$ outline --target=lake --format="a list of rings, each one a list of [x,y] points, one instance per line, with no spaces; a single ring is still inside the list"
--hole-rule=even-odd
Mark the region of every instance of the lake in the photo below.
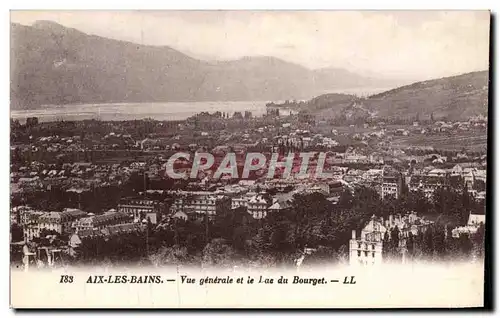
[[[266,113],[266,108],[265,104],[269,101],[246,101],[230,102],[168,102],[146,103],[123,103],[89,104],[53,105],[44,106],[40,109],[18,110],[11,110],[11,118],[24,122],[27,117],[38,117],[40,122],[55,121],[71,121],[91,119],[96,119],[104,121],[111,121],[132,120],[150,118],[157,120],[183,120],[193,115],[204,111],[212,113],[218,111],[232,114],[237,111],[241,112],[250,111],[253,116],[261,116]],[[359,96],[378,93],[388,89],[387,88],[365,89],[345,89],[341,91],[347,93],[356,94]],[[283,108],[282,113],[290,112],[288,109]],[[329,93],[342,93],[339,91],[332,91]]]
[[[217,111],[229,113],[250,111],[255,116],[260,116],[266,113],[266,102],[247,102],[178,102],[156,103],[120,103],[98,104],[81,104],[49,106],[40,109],[20,110],[11,110],[11,118],[23,121],[28,117],[38,117],[40,122],[55,121],[63,120],[67,121],[91,119],[96,119],[106,121],[112,121],[131,120],[148,118],[152,118],[156,120],[182,120],[201,112],[208,112],[212,113]]]

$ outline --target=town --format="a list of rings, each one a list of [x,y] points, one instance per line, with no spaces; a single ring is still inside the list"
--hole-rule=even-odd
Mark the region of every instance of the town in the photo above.
[[[477,116],[458,122],[435,119],[412,118],[398,121],[383,118],[340,122],[323,118],[301,111],[286,111],[269,104],[267,114],[256,118],[251,112],[215,113],[203,112],[181,121],[159,121],[151,119],[109,122],[94,120],[41,122],[35,117],[28,118],[24,124],[11,118],[11,262],[26,269],[41,267],[116,264],[211,266],[223,267],[246,266],[302,266],[319,263],[371,266],[388,262],[441,261],[452,259],[481,260],[484,255],[484,236],[487,156],[486,151],[487,117]],[[446,140],[445,145],[428,146],[438,140]],[[248,154],[258,154],[262,160],[256,160]],[[320,179],[313,171],[322,171]]]

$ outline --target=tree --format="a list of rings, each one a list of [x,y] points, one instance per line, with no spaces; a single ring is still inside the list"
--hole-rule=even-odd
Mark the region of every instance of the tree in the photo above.
[[[484,258],[485,244],[485,227],[483,223],[481,223],[476,233],[472,236],[472,240],[474,253],[475,256],[480,259]]]
[[[40,238],[44,238],[48,236],[53,236],[51,235],[59,236],[60,234],[60,233],[54,230],[50,230],[43,228],[40,232]]]
[[[429,227],[424,233],[423,237],[422,248],[423,256],[426,258],[432,258],[434,253],[434,244],[433,240],[434,238],[433,231],[432,227]]]
[[[249,246],[251,254],[251,256],[253,256],[266,253],[269,249],[271,245],[270,240],[270,236],[272,232],[270,227],[269,225],[265,225],[259,229],[257,233],[250,241]]]
[[[308,265],[322,265],[336,263],[338,260],[338,255],[336,250],[331,247],[321,246],[320,246],[310,255],[306,255],[302,264],[307,266]]]
[[[390,235],[389,248],[389,253],[390,257],[395,259],[399,259],[400,254],[399,253],[400,233],[398,226],[395,226],[391,231]]]
[[[453,261],[461,258],[461,253],[460,248],[458,243],[458,239],[454,238],[450,235],[447,235],[447,238],[445,242],[445,247],[446,251],[445,256],[446,256],[446,260],[451,261]]]
[[[414,244],[415,244],[414,240],[414,236],[411,231],[410,231],[406,240],[406,247],[408,254],[409,257],[412,258],[413,258],[415,250],[415,248]]]
[[[479,192],[486,191],[486,185],[484,181],[479,179],[476,179],[473,186],[473,189]]]
[[[163,247],[159,249],[156,253],[149,255],[149,259],[154,266],[159,267],[167,265],[172,265],[185,264],[190,262],[192,258],[190,256],[187,248],[177,245],[170,247]]]
[[[468,191],[468,188],[466,183],[462,191],[462,202],[461,213],[458,215],[461,223],[466,223],[471,209],[471,201],[473,201]]]
[[[11,240],[12,242],[16,242],[23,241],[24,237],[23,231],[22,227],[17,224],[12,224],[10,230],[11,236]]]
[[[106,243],[102,237],[86,237],[81,239],[81,243],[79,245],[75,250],[75,257],[74,261],[80,264],[96,264],[102,261],[107,252],[105,247]]]
[[[384,259],[389,258],[390,260],[391,256],[391,252],[390,239],[389,231],[386,231],[383,238],[382,254]]]
[[[354,198],[350,190],[344,190],[341,194],[339,198],[338,205],[340,207],[346,208],[350,208],[353,206],[353,202]]]
[[[339,263],[343,264],[347,264],[349,260],[349,252],[347,246],[344,244],[338,249],[337,254],[337,255]]]
[[[147,230],[150,235],[151,235],[154,228],[154,226],[151,220],[150,216],[147,216]]]
[[[424,193],[421,189],[411,193],[409,201],[407,208],[408,211],[414,211],[418,213],[419,214],[425,214],[432,210],[430,206],[429,200],[426,197]]]
[[[235,228],[234,229],[233,234],[231,240],[232,238],[232,246],[238,251],[243,251],[247,254],[247,241],[249,229],[247,227],[243,226],[239,226]]]
[[[223,239],[217,238],[219,239],[214,239],[208,244],[203,248],[202,261],[203,266],[229,267],[233,267],[236,263],[236,253],[232,247]]]
[[[473,248],[472,242],[469,235],[467,233],[463,233],[459,236],[458,240],[458,244],[461,254],[462,258],[466,259],[470,256]]]
[[[467,209],[469,200],[468,195],[469,197],[468,191],[464,188],[461,195],[459,191],[449,187],[439,187],[433,194],[433,207],[434,213],[444,216],[451,220],[455,223],[460,224],[464,224],[468,216],[469,211]]]
[[[433,238],[433,242],[434,256],[436,259],[440,259],[444,258],[445,254],[445,231],[443,227],[438,225],[435,225],[433,230],[432,232]]]

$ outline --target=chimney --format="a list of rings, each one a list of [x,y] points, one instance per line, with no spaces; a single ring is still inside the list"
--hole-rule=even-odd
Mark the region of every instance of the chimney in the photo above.
[[[356,230],[352,230],[352,239],[355,240],[356,238]]]

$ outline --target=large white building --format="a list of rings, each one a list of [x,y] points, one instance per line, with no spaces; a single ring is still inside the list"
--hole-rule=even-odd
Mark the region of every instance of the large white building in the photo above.
[[[87,230],[100,230],[112,225],[131,223],[132,219],[127,213],[113,211],[109,211],[104,214],[86,217],[79,219],[73,222],[72,226],[74,230],[78,231]]]
[[[157,201],[139,197],[139,198],[123,198],[118,206],[118,212],[128,215],[133,218],[135,222],[141,222],[145,219],[150,219],[153,224],[157,224],[161,218],[161,216],[164,212],[165,206],[162,202]]]
[[[72,223],[76,220],[83,217],[87,216],[87,213],[77,209],[67,209],[62,212],[46,212],[40,215],[29,223],[23,226],[24,237],[25,241],[31,241],[35,237],[40,237],[40,234],[43,230],[54,231],[60,234],[70,234],[72,231]]]
[[[262,219],[266,217],[269,210],[270,203],[260,194],[254,192],[250,192],[242,196],[232,198],[232,208],[234,209],[240,207],[246,207],[249,214],[251,214],[254,219]]]
[[[468,221],[468,225],[474,226],[478,226],[481,224],[485,224],[485,214],[476,214],[470,213]]]
[[[356,231],[352,230],[352,237],[349,243],[349,259],[350,265],[381,265],[383,258],[382,254],[383,246],[383,239],[387,230],[382,221],[373,216],[367,225],[363,229],[359,238],[356,237]]]
[[[415,175],[410,177],[410,181],[408,187],[411,192],[422,191],[426,198],[430,199],[433,195],[436,190],[441,187],[445,185],[445,177],[433,177],[425,175]]]
[[[457,227],[452,230],[452,237],[457,238],[459,238],[461,234],[463,234],[472,235],[476,233],[481,225],[481,224],[485,225],[485,215],[483,214],[476,214],[470,213],[468,221],[466,225],[464,226]]]
[[[231,210],[231,198],[225,195],[206,191],[196,191],[188,192],[190,191],[180,193],[171,206],[171,213],[175,213],[180,211],[185,213],[192,219],[206,216],[213,218],[216,214],[221,212],[224,210]]]
[[[397,173],[393,173],[389,174],[385,174],[383,177],[382,186],[381,197],[384,198],[392,196],[393,197],[397,199],[400,196],[402,188],[402,178],[401,174]]]
[[[249,199],[247,205],[248,213],[251,214],[254,219],[262,219],[266,217],[267,215],[269,205],[267,201],[265,200],[263,196],[259,195],[255,195]]]

